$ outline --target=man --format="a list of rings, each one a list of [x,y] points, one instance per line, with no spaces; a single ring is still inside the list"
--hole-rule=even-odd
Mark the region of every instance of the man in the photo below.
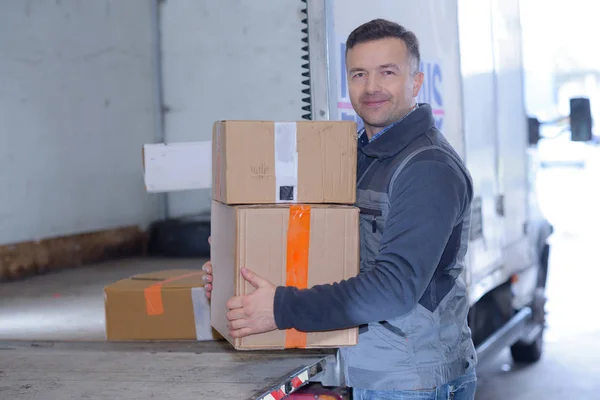
[[[378,18],[359,27],[348,36],[346,57],[348,86],[352,105],[364,122],[364,130],[359,133],[357,206],[361,208],[360,239],[361,272],[358,276],[332,285],[322,285],[303,290],[292,287],[276,287],[245,268],[241,275],[257,288],[251,295],[231,298],[227,304],[229,327],[234,338],[273,330],[294,328],[301,331],[320,331],[360,326],[359,345],[341,350],[348,386],[353,387],[354,399],[473,399],[476,387],[476,354],[467,323],[468,304],[462,272],[468,239],[472,186],[469,174],[456,153],[435,126],[430,105],[415,103],[425,76],[419,71],[420,57],[418,41],[413,33],[394,23]],[[212,267],[208,262],[203,268],[208,272],[207,281],[212,282]]]

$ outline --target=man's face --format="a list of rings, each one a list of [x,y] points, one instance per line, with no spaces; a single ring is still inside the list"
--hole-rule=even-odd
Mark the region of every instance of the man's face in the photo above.
[[[423,73],[413,74],[407,46],[401,39],[393,38],[386,38],[356,45],[347,51],[347,74],[350,99],[354,109],[363,120],[369,137],[406,115],[415,104],[415,100],[423,81]]]

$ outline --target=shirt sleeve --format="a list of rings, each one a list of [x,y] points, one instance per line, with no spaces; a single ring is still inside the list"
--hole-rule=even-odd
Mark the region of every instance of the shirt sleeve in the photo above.
[[[334,284],[320,285],[301,290],[294,287],[278,287],[275,294],[274,305],[275,322],[280,330],[294,328],[300,331],[310,332],[343,329],[406,315],[416,306],[432,278],[451,234],[468,202],[467,179],[445,163],[439,161],[421,160],[407,166],[402,173],[403,177],[394,183],[390,207],[375,267],[354,277]]]

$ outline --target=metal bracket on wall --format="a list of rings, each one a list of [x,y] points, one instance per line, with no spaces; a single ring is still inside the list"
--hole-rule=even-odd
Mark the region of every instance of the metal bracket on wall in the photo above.
[[[331,1],[325,0],[303,0],[307,5],[306,11],[307,37],[307,46],[303,48],[308,54],[304,57],[309,62],[303,66],[308,67],[309,73],[309,80],[305,82],[310,85],[310,88],[303,93],[310,95],[310,119],[315,120],[329,120],[332,112],[332,105],[335,99],[333,87],[330,81],[329,41],[332,28],[331,17],[332,19],[332,5]]]

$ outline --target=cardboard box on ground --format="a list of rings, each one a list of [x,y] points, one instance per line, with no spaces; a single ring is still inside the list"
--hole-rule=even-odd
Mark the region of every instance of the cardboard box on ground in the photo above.
[[[204,292],[203,271],[199,270],[168,270],[136,275],[116,282],[105,287],[106,336],[108,340],[126,341],[131,340],[212,340],[223,338],[210,326],[210,306]]]
[[[193,303],[202,285],[201,274],[187,277],[195,282],[186,287],[169,276],[138,277],[106,287],[107,321],[107,337],[119,339],[127,336],[142,339],[173,339],[173,333],[165,334],[163,325],[179,326],[178,338],[195,339],[199,331],[206,339],[221,334],[238,350],[336,347],[354,345],[358,339],[358,328],[330,332],[302,333],[294,330],[276,331],[235,340],[228,336],[226,302],[231,296],[251,293],[254,289],[240,274],[241,266],[248,267],[276,285],[291,285],[301,288],[336,282],[356,275],[359,271],[359,210],[355,207],[357,140],[355,123],[346,121],[304,121],[285,123],[266,121],[219,121],[214,124],[212,145],[199,142],[144,146],[144,171],[147,190],[153,192],[206,188],[206,182],[212,182],[213,201],[211,211],[211,256],[214,278],[212,299],[210,303],[210,323],[203,319],[204,330],[198,326],[200,320],[193,308],[207,303]],[[161,294],[164,314],[150,311]],[[120,303],[131,303],[130,307],[115,311]],[[170,315],[172,305],[179,311]],[[131,289],[129,295],[123,289],[129,285]]]

